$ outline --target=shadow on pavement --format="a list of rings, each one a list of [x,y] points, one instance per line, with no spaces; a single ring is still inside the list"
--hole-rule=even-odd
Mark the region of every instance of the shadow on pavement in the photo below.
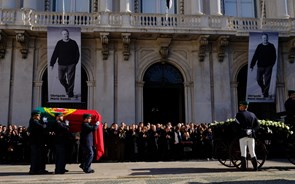
[[[177,174],[185,174],[204,173],[214,173],[233,172],[244,172],[232,167],[234,168],[148,168],[136,169],[132,169],[133,173],[131,174],[132,176],[147,175],[158,175]],[[284,171],[288,171],[295,170],[295,167],[288,167],[282,166],[278,166],[276,167],[262,167],[259,172],[267,171],[271,170]],[[251,172],[251,170],[249,170],[245,172]]]
[[[194,168],[143,168],[141,169],[133,169],[131,170],[135,172],[130,175],[136,176],[139,175],[157,175],[174,174],[181,174],[200,173],[209,173],[228,172],[240,172],[240,171],[234,168]]]
[[[250,184],[248,183],[254,184],[258,184],[271,183],[278,184],[276,183],[283,184],[289,184],[294,183],[294,181],[286,180],[282,180],[278,179],[276,180],[269,180],[265,181],[259,180],[243,181],[235,181],[219,182],[212,182],[212,184],[234,184],[232,183],[239,184]],[[202,184],[204,183],[196,182],[187,182],[187,184]]]

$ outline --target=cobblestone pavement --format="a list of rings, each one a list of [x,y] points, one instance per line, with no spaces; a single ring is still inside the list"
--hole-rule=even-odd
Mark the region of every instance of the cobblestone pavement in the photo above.
[[[191,161],[159,162],[135,162],[113,163],[93,163],[92,166],[95,171],[93,174],[86,174],[81,171],[77,164],[67,164],[68,173],[61,175],[52,174],[40,175],[28,175],[29,165],[0,165],[0,184],[51,184],[55,183],[64,184],[72,183],[91,184],[197,184],[202,183],[231,184],[235,183],[242,184],[251,183],[258,184],[267,182],[270,183],[290,184],[295,182],[295,166],[286,160],[267,160],[259,172],[251,172],[253,171],[242,172],[233,167],[226,167],[222,165],[217,161],[197,160]],[[47,170],[52,172],[55,166],[51,164],[47,166]]]

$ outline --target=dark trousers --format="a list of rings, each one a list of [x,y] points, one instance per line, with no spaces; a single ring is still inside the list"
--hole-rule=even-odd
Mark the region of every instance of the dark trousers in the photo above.
[[[76,64],[72,64],[70,65],[59,65],[58,68],[58,77],[60,82],[64,87],[66,90],[66,91],[68,94],[72,93],[73,94],[75,78]]]
[[[91,170],[91,164],[93,160],[94,156],[93,146],[92,148],[92,146],[81,146],[82,150],[82,161],[81,165],[84,171],[88,171]]]
[[[44,149],[43,145],[39,144],[31,144],[31,159],[30,172],[33,173],[39,173],[45,170],[45,162],[44,153]]]
[[[257,70],[257,79],[256,79],[258,84],[260,87],[262,91],[263,95],[268,95],[270,86],[272,71],[272,66],[267,66],[269,67],[258,67]]]
[[[55,172],[58,173],[63,173],[65,172],[66,160],[66,152],[65,145],[63,144],[56,144],[55,147]]]

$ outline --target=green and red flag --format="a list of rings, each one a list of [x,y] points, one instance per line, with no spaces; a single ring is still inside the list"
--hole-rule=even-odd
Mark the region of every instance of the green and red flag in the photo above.
[[[40,107],[39,107],[35,110],[39,110],[41,112],[41,116],[43,117],[47,117],[48,123],[49,123],[55,120],[55,113],[59,112],[63,114],[64,118],[64,120],[68,120],[69,121],[70,129],[71,133],[80,132],[81,128],[81,125],[83,121],[83,114],[91,114],[92,116],[92,120],[91,124],[95,124],[98,120],[100,122],[99,125],[98,129],[94,132],[93,137],[94,135],[94,144],[96,152],[96,160],[99,160],[104,153],[104,143],[103,136],[102,117],[96,110],[75,109],[61,108]]]

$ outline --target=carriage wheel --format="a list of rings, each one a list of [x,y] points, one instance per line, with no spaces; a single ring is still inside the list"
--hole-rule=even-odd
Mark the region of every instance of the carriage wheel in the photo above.
[[[229,156],[229,146],[223,142],[221,141],[217,141],[215,144],[215,150],[214,148],[215,154],[215,156],[221,164],[227,167],[235,167],[232,163]]]
[[[229,150],[230,148],[230,157],[231,161],[235,167],[241,169],[241,154],[240,150],[239,143],[238,139],[235,139],[231,144]],[[263,165],[265,161],[267,156],[267,152],[266,147],[264,143],[260,141],[256,141],[255,150],[256,155],[257,159],[257,164],[258,168],[261,168]],[[251,161],[251,157],[249,153],[247,155],[246,164],[246,168],[252,167]]]
[[[295,147],[294,143],[288,143],[286,151],[287,157],[287,158],[291,163],[295,165]]]

